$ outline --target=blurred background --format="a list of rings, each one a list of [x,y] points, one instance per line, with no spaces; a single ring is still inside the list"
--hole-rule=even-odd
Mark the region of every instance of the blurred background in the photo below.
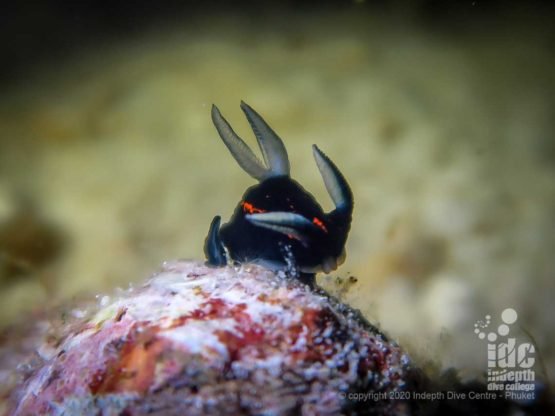
[[[260,112],[287,144],[294,177],[328,209],[332,207],[309,147],[316,142],[339,166],[352,185],[356,203],[346,264],[330,276],[319,276],[319,282],[399,340],[421,365],[458,368],[469,378],[486,371],[486,346],[474,333],[474,323],[488,314],[497,325],[501,311],[510,306],[518,312],[519,339],[535,341],[540,354],[536,377],[555,376],[555,175],[555,32],[553,8],[539,2],[415,1],[234,2],[86,2],[18,2],[4,7],[0,17],[0,270],[0,328],[28,318],[26,314],[77,298],[93,297],[130,284],[139,284],[168,259],[203,259],[202,246],[211,218],[218,213],[227,219],[252,179],[239,168],[218,137],[210,119],[210,105],[215,102],[239,134],[254,146],[253,135],[238,105],[242,98]]]

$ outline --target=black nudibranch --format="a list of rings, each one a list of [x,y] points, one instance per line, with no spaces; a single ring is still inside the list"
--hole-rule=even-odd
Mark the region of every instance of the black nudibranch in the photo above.
[[[317,146],[313,144],[313,155],[335,207],[331,212],[325,213],[314,197],[297,182],[290,177],[290,165],[284,143],[258,113],[242,101],[241,107],[254,132],[264,159],[263,164],[249,147],[233,130],[216,106],[212,106],[212,120],[222,140],[240,166],[259,183],[247,189],[229,221],[220,227],[220,216],[214,217],[205,241],[204,250],[209,265],[222,266],[228,263],[255,263],[276,271],[282,270],[291,273],[297,277],[311,279],[317,271],[330,272],[343,262],[345,257],[345,245],[350,228],[353,208],[353,196],[347,181],[335,165]]]

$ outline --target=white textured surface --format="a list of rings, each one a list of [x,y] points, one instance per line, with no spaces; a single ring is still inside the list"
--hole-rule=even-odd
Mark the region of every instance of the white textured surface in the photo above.
[[[289,278],[279,277],[258,266],[245,266],[238,268],[209,268],[198,262],[167,262],[162,271],[142,285],[109,297],[100,297],[95,308],[79,309],[84,315],[78,324],[66,325],[58,339],[49,338],[54,348],[39,361],[34,363],[13,395],[14,415],[49,414],[55,410],[66,411],[71,405],[84,412],[86,407],[101,412],[114,411],[113,404],[101,404],[109,397],[119,397],[132,414],[156,413],[158,400],[169,401],[172,414],[236,414],[239,409],[254,413],[288,414],[292,412],[306,414],[336,414],[349,405],[344,394],[353,391],[392,391],[402,389],[408,381],[409,357],[396,345],[363,321],[349,308]],[[371,406],[379,412],[404,414],[407,404],[376,401]]]

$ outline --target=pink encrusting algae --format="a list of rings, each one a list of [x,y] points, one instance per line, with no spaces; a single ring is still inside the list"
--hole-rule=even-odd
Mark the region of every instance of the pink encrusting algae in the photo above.
[[[400,348],[361,318],[356,312],[320,291],[308,288],[294,279],[281,277],[258,266],[211,268],[195,262],[172,262],[140,288],[131,288],[112,298],[105,297],[76,324],[66,325],[37,360],[37,354],[10,393],[7,413],[15,415],[66,414],[138,415],[145,414],[307,414],[348,414],[355,404],[348,398],[354,392],[389,392],[403,390],[410,361]],[[375,414],[404,414],[407,410],[404,403],[384,400],[370,402]]]

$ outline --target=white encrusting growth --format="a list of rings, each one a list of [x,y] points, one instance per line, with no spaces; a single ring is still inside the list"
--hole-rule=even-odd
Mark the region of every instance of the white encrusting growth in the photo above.
[[[176,406],[183,406],[185,414],[192,410],[189,406],[213,408],[212,414],[233,413],[232,406],[249,407],[257,414],[262,407],[267,414],[291,413],[302,402],[307,414],[338,414],[345,404],[343,391],[388,391],[402,389],[409,359],[399,348],[356,317],[349,308],[293,279],[282,278],[259,266],[209,268],[198,262],[173,262],[165,264],[161,272],[147,281],[145,285],[124,291],[118,296],[100,298],[97,304],[98,310],[62,337],[62,341],[44,357],[44,365],[36,371],[23,388],[15,414],[40,414],[46,403],[55,403],[63,408],[67,403],[83,406],[102,406],[97,398],[117,394],[123,400],[148,400],[158,394],[177,394]],[[228,391],[243,390],[240,403],[230,404]]]

